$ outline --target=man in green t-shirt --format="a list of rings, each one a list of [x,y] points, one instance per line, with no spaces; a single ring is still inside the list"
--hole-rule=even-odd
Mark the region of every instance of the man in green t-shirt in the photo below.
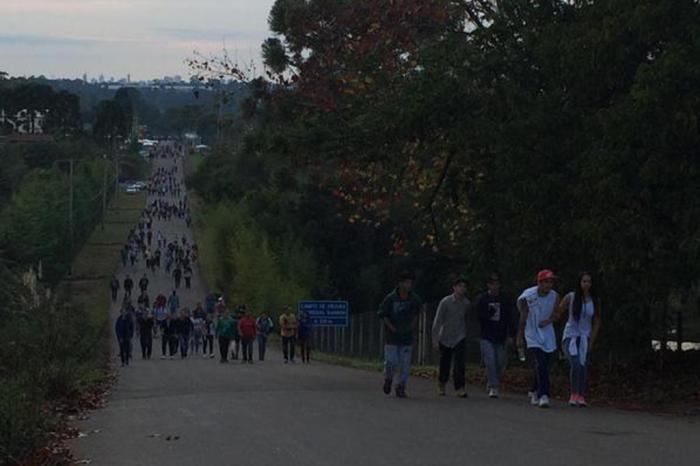
[[[234,322],[228,310],[223,309],[221,314],[218,318],[215,328],[219,343],[220,355],[220,363],[228,363],[228,352],[231,340],[234,335]]]
[[[402,272],[397,288],[387,295],[381,304],[378,315],[383,321],[386,335],[384,371],[385,375],[383,390],[385,394],[391,393],[395,368],[399,369],[398,381],[396,385],[396,396],[402,398],[406,397],[405,389],[410,369],[414,331],[418,315],[423,302],[413,291],[415,276],[412,272]]]

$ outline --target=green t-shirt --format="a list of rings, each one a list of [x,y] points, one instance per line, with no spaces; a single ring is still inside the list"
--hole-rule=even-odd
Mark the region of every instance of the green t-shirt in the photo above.
[[[381,319],[388,318],[392,325],[396,328],[396,332],[392,332],[385,327],[386,343],[392,345],[410,345],[413,341],[414,327],[413,323],[418,315],[422,302],[419,296],[413,292],[409,293],[406,299],[402,299],[397,289],[386,296],[382,302],[378,314]]]
[[[233,338],[235,334],[233,319],[229,316],[220,318],[217,322],[216,327],[216,332],[218,336],[228,337],[229,338]]]

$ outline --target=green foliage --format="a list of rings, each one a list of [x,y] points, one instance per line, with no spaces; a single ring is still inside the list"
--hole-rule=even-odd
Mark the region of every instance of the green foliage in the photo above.
[[[80,387],[82,374],[91,369],[96,360],[103,361],[107,350],[106,331],[108,318],[106,313],[87,312],[85,308],[70,305],[60,293],[48,300],[44,295],[45,291],[39,286],[34,291],[26,287],[19,278],[4,265],[0,263],[0,276],[4,284],[0,295],[4,304],[0,311],[0,337],[5,343],[0,351],[0,462],[12,458],[21,459],[33,451],[45,438],[45,429],[50,426],[51,419],[45,414],[46,402],[68,396]]]
[[[244,200],[262,231],[273,240],[291,235],[299,237],[329,271],[329,292],[349,299],[354,309],[373,308],[398,268],[408,266],[418,270],[420,294],[432,302],[447,291],[444,278],[456,273],[467,276],[478,291],[488,270],[499,269],[514,292],[531,284],[538,268],[554,268],[561,276],[560,291],[569,291],[579,270],[591,270],[604,304],[604,346],[619,355],[650,351],[650,337],[666,338],[673,325],[671,310],[697,314],[697,288],[700,277],[700,167],[698,163],[700,104],[700,4],[690,0],[512,1],[496,2],[409,0],[398,2],[277,0],[270,13],[269,24],[276,37],[265,43],[267,56],[277,73],[275,86],[262,80],[251,81],[250,131],[201,165],[195,186],[207,201]]]
[[[236,204],[222,203],[208,209],[201,222],[202,231],[198,235],[206,277],[222,291],[230,303],[246,303],[256,312],[264,310],[274,315],[280,312],[287,305],[295,307],[297,300],[312,297],[314,288],[324,283],[324,278],[311,251],[303,246],[299,240],[289,235],[270,237],[258,224],[245,203]]]
[[[16,85],[6,85],[0,88],[0,110],[4,110],[8,116],[14,116],[18,111],[26,110],[31,114],[38,112],[45,114],[46,119],[42,129],[45,134],[51,134],[59,138],[76,135],[81,132],[81,121],[80,104],[78,96],[66,91],[56,91],[47,85],[29,82]],[[8,125],[2,125],[0,129],[0,134],[13,132],[12,128]]]
[[[99,103],[97,110],[95,121],[93,125],[93,133],[96,139],[103,141],[111,140],[117,137],[126,137],[129,133],[131,125],[130,114],[127,114],[121,104],[115,100],[104,100]]]
[[[76,250],[69,247],[69,176],[57,168],[38,168],[30,171],[22,180],[14,194],[0,212],[0,249],[8,260],[17,267],[36,266],[41,262],[45,280],[49,283],[56,283],[68,270],[68,266]],[[100,159],[89,159],[75,162],[73,185],[74,246],[80,245],[98,221],[103,203],[101,194],[104,169],[109,170],[108,162]]]

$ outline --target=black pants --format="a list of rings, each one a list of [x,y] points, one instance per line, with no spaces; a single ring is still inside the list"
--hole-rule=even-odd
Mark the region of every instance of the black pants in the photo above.
[[[453,379],[455,390],[463,389],[465,386],[465,341],[464,339],[451,348],[440,344],[439,382],[444,385],[449,381],[450,369],[452,366]]]
[[[209,348],[209,354],[213,354],[213,336],[203,336],[202,340],[203,342],[203,354],[207,354],[207,345]]]
[[[128,338],[119,340],[120,354],[121,363],[128,365],[131,358],[131,342]]]
[[[169,355],[174,356],[177,352],[177,337],[162,335],[162,355],[166,357],[166,351],[169,350]]]
[[[257,336],[258,346],[258,350],[259,360],[264,362],[266,350],[267,336],[265,335],[259,335]]]
[[[242,357],[243,361],[252,361],[253,349],[253,345],[254,339],[243,339],[241,340],[242,344]]]
[[[185,285],[187,289],[190,289],[191,287],[191,277],[185,277]]]
[[[219,338],[219,346],[221,361],[224,362],[228,361],[228,352],[230,344],[230,338],[221,336]]]
[[[533,386],[532,391],[535,392],[537,397],[540,398],[545,395],[549,396],[549,391],[550,387],[549,380],[549,366],[552,353],[547,353],[539,348],[530,348],[529,351],[532,357],[534,374],[533,379]]]
[[[310,338],[308,337],[301,338],[301,336],[298,340],[302,359],[302,362],[309,362],[310,360]]]
[[[285,361],[291,360],[292,362],[294,359],[296,338],[293,336],[288,337],[282,337],[283,354]]]
[[[140,339],[142,354],[143,359],[151,359],[152,350],[153,336],[151,332],[146,332],[140,335]]]
[[[118,289],[114,288],[112,288],[111,291],[112,300],[113,302],[116,301],[117,297],[117,293]]]

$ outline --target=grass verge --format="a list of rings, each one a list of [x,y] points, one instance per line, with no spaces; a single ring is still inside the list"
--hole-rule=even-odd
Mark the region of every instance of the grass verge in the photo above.
[[[700,416],[700,393],[698,382],[700,375],[692,369],[700,360],[700,352],[688,352],[681,364],[677,364],[662,376],[654,370],[653,363],[639,366],[632,370],[628,367],[609,367],[600,364],[589,367],[589,399],[594,405],[636,411],[643,411],[684,416]],[[504,372],[501,379],[501,390],[505,392],[525,395],[530,388],[532,380],[532,370],[521,362],[509,361],[509,365]],[[384,364],[378,359],[370,359],[344,356],[314,351],[311,358],[320,362],[374,372],[381,372]],[[550,374],[552,397],[564,401],[568,398],[568,362],[561,360],[553,362]],[[468,364],[466,368],[467,384],[485,388],[486,382],[485,369],[475,364]],[[437,379],[438,371],[436,366],[411,366],[411,375],[429,379]]]
[[[2,292],[13,303],[0,329],[0,339],[6,343],[4,348],[11,357],[0,357],[0,464],[70,464],[70,454],[60,441],[73,435],[68,422],[76,418],[83,409],[101,406],[111,380],[109,364],[110,346],[110,330],[108,281],[118,265],[119,250],[143,209],[145,196],[121,194],[106,215],[104,230],[98,225],[72,262],[72,276],[64,281],[54,290],[52,298],[46,298],[42,288],[37,288],[34,296],[16,280]]]

